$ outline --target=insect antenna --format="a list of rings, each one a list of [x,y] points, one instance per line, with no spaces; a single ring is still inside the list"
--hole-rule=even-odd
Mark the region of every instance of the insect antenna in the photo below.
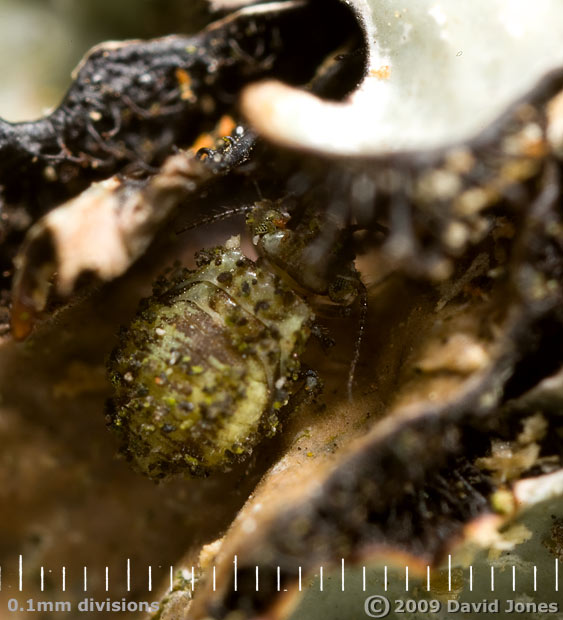
[[[177,236],[189,230],[197,228],[201,226],[233,217],[240,214],[246,213],[254,208],[254,204],[250,204],[228,209],[219,213],[196,220],[184,227],[176,231],[175,230]]]
[[[365,326],[367,321],[368,301],[368,293],[367,288],[361,280],[358,280],[359,290],[358,296],[360,305],[360,315],[358,323],[357,337],[355,342],[354,353],[349,372],[347,385],[348,397],[351,402],[352,399],[352,392],[356,369],[360,356],[362,342],[365,330]],[[371,289],[378,287],[389,280],[395,273],[392,271],[384,275],[371,286]]]
[[[359,292],[360,314],[358,327],[354,349],[354,353],[348,376],[347,388],[349,401],[353,401],[352,392],[356,369],[360,356],[361,346],[366,324],[368,305],[367,287],[359,280]]]

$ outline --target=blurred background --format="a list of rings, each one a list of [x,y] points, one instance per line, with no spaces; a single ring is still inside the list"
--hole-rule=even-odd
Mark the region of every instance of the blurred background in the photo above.
[[[204,0],[67,0],[0,0],[0,116],[12,122],[36,119],[58,103],[71,82],[71,72],[89,48],[100,42],[112,39],[146,38],[179,32],[188,33],[197,30],[209,20]]]

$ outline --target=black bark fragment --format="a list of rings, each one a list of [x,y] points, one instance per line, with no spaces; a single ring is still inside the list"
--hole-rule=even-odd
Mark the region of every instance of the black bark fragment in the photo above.
[[[314,27],[317,21],[316,3],[289,2],[270,10],[244,10],[213,24],[199,34],[192,36],[170,36],[154,40],[102,44],[91,51],[76,70],[74,81],[59,107],[48,116],[37,121],[11,124],[0,119],[0,183],[3,203],[24,203],[34,218],[54,204],[82,190],[93,180],[110,176],[130,165],[139,171],[149,171],[160,164],[173,147],[187,146],[203,131],[210,129],[221,115],[235,109],[238,93],[245,84],[265,76],[276,76],[293,84],[302,84],[310,80],[319,64],[331,50],[336,50],[357,28],[348,10],[338,3],[331,3],[324,7],[323,28]]]

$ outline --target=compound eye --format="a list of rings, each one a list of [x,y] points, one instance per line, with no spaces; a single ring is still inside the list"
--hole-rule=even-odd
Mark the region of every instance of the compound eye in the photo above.
[[[256,223],[252,228],[253,236],[262,236],[266,234],[273,234],[276,230],[276,226],[272,220],[266,220]]]
[[[343,276],[338,276],[329,284],[328,293],[330,300],[339,305],[346,306],[350,305],[354,302],[358,295],[358,288],[357,283],[354,279]]]
[[[251,213],[247,219],[247,224],[254,240],[257,242],[257,238],[269,234],[273,234],[279,230],[284,229],[289,218],[287,214],[277,210],[271,209],[264,211],[257,209],[255,212]]]

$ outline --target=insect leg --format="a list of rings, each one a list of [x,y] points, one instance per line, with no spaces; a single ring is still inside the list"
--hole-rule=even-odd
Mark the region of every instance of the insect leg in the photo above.
[[[330,335],[329,330],[316,322],[311,328],[311,334],[319,341],[322,348],[325,353],[329,349],[335,346],[335,341]]]
[[[306,405],[312,402],[323,390],[323,383],[320,377],[316,371],[307,368],[301,371],[300,374],[301,385],[290,398],[289,402],[286,406],[293,411],[298,408]]]

